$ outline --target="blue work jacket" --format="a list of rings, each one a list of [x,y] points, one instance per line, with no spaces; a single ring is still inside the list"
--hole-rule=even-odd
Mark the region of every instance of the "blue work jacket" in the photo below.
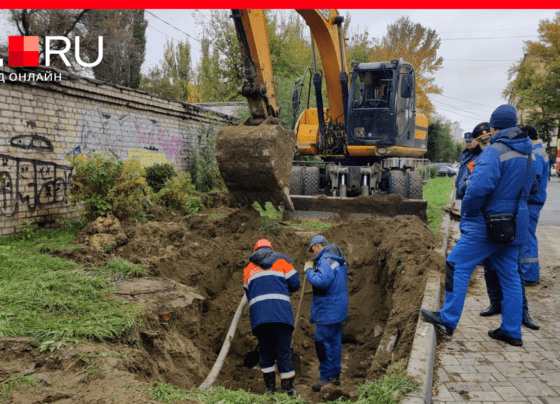
[[[315,324],[324,325],[340,323],[348,318],[347,265],[344,254],[338,246],[331,244],[322,249],[317,255],[314,260],[314,265],[315,269],[310,269],[306,272],[307,280],[313,287],[313,293],[310,322]]]
[[[516,236],[512,244],[523,244],[527,234],[528,221],[527,198],[532,191],[538,188],[536,181],[536,167],[532,153],[532,145],[530,140],[523,131],[517,128],[509,128],[499,131],[491,140],[491,144],[483,150],[478,159],[469,180],[468,186],[462,203],[460,229],[463,234],[472,238],[490,242],[487,237],[486,222],[481,211],[483,206],[488,214],[511,213],[517,212]],[[531,167],[527,173],[527,157],[532,159]],[[523,198],[520,198],[522,186],[524,190]]]

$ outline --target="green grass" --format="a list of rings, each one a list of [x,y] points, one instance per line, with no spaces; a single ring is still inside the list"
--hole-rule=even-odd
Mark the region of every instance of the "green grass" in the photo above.
[[[282,218],[282,213],[275,210],[274,206],[270,202],[266,202],[266,210],[263,210],[257,202],[254,202],[253,207],[262,215],[262,223],[259,229],[261,231],[277,232],[281,229],[279,223]],[[318,232],[336,225],[337,224],[309,220],[311,221],[289,221],[285,222],[289,227],[309,229]]]
[[[454,178],[442,177],[438,177],[431,180],[431,185],[428,183],[424,184],[423,193],[424,199],[428,201],[428,207],[427,211],[428,225],[434,234],[439,234],[439,228],[444,215],[443,205],[444,206],[450,203],[450,196],[454,186]]]
[[[194,389],[190,391],[177,388],[169,384],[157,382],[152,385],[145,387],[143,391],[155,400],[167,403],[172,403],[181,400],[191,400],[197,402],[208,404],[226,403],[247,404],[262,404],[266,403],[285,404],[306,404],[302,397],[292,398],[285,394],[259,395],[247,392],[241,389],[237,390],[229,390],[222,387],[212,387],[204,390]]]
[[[208,404],[227,403],[250,404],[268,403],[285,404],[291,403],[304,404],[305,402],[302,397],[292,398],[284,394],[278,393],[271,395],[258,395],[240,390],[228,390],[223,387],[213,387],[202,390],[196,389],[190,390],[180,389],[166,383],[157,382],[143,388],[143,392],[153,399],[167,403],[183,400],[188,400]],[[405,362],[401,361],[392,366],[388,374],[380,379],[373,382],[366,382],[358,387],[357,400],[353,403],[362,404],[397,404],[408,395],[419,390],[418,384],[406,378]],[[338,400],[328,403],[349,404],[353,402],[345,398],[339,398]]]
[[[17,236],[0,237],[0,336],[5,337],[27,336],[36,338],[40,343],[40,350],[53,350],[68,342],[111,339],[118,338],[131,329],[142,312],[136,304],[110,297],[107,293],[112,290],[112,282],[115,276],[128,276],[135,272],[140,272],[137,267],[125,269],[125,262],[121,266],[109,265],[104,268],[86,269],[77,264],[45,253],[46,249],[61,248],[69,249],[80,247],[69,243],[75,236],[75,230],[45,230],[33,233],[32,237],[23,239]]]
[[[29,387],[37,387],[36,381],[34,376],[27,376],[21,375],[19,376],[13,376],[7,379],[0,383],[0,403],[4,403],[8,399],[11,392],[15,390],[20,390],[21,386],[25,384]]]
[[[106,261],[103,265],[99,267],[100,270],[107,273],[114,281],[119,281],[127,278],[134,277],[141,277],[148,276],[148,271],[144,268],[140,266],[134,264],[120,257],[115,257]]]

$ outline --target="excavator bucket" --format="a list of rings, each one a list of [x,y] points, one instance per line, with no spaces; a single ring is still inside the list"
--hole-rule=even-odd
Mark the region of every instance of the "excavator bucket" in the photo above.
[[[244,125],[223,127],[216,136],[216,155],[219,169],[234,203],[238,205],[250,205],[256,200],[264,208],[267,201],[271,202],[277,210],[282,205],[285,210],[294,210],[289,191],[290,183],[291,167],[296,145],[296,136],[294,132],[283,128],[277,118],[268,118],[261,124],[257,126],[250,126]]]
[[[341,220],[352,220],[367,217],[375,217],[384,219],[393,218],[403,218],[413,216],[427,222],[427,200],[406,199],[397,194],[391,194],[383,196],[373,195],[348,198],[321,196],[311,196],[293,195],[292,200],[294,204],[294,211],[284,211],[282,219],[296,221],[300,220],[323,221],[332,221],[337,222]]]

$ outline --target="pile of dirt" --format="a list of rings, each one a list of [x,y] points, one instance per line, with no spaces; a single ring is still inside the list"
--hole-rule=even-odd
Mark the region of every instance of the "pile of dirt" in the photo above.
[[[235,209],[221,207],[187,219],[178,212],[170,211],[147,223],[127,221],[105,227],[120,237],[114,252],[89,248],[72,251],[53,251],[55,255],[86,265],[97,265],[116,255],[148,268],[151,276],[176,281],[173,289],[150,294],[115,295],[140,303],[147,311],[143,326],[122,340],[109,342],[107,346],[83,345],[68,347],[53,353],[38,353],[32,342],[0,339],[0,381],[22,372],[38,376],[39,388],[11,393],[13,403],[45,402],[48,394],[62,394],[57,400],[67,399],[76,403],[149,402],[137,387],[140,383],[163,381],[188,389],[200,385],[214,364],[236,309],[243,295],[243,269],[258,238],[268,237],[276,250],[289,256],[302,277],[304,263],[314,257],[307,250],[309,240],[315,233],[284,226],[277,233],[260,232],[261,218],[259,213],[250,207]],[[302,374],[296,381],[296,389],[308,402],[315,403],[335,399],[339,396],[355,397],[357,384],[380,376],[392,360],[406,359],[410,352],[426,281],[429,271],[443,272],[445,263],[442,257],[433,250],[437,241],[423,221],[417,219],[385,220],[371,218],[339,224],[321,233],[331,242],[339,245],[346,254],[348,262],[349,319],[343,325],[343,359],[342,386],[316,393],[309,388],[318,376],[318,365],[313,340],[314,325],[309,324],[311,297],[309,284],[305,293],[299,324],[294,334],[294,350],[302,357]],[[256,340],[251,333],[247,307],[241,319],[228,356],[215,385],[261,393],[264,389],[261,370],[242,368],[244,356],[256,347]],[[97,355],[95,364],[102,364],[107,371],[95,380],[85,380],[92,365],[76,359],[78,352],[112,352],[111,356]],[[105,234],[99,224],[89,224],[78,236],[76,240],[92,239],[87,234]],[[301,295],[299,291],[292,296],[294,314]]]
[[[291,168],[296,144],[296,135],[294,131],[283,129],[278,118],[269,117],[258,126],[241,125],[237,126],[223,126],[217,134],[216,143],[216,157],[220,172],[232,199],[240,204],[257,200],[263,203],[270,200],[277,207],[281,203],[292,209],[291,201],[289,196]]]

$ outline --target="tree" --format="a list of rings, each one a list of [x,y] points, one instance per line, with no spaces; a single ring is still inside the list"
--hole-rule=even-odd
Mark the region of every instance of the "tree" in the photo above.
[[[190,45],[186,42],[181,41],[176,44],[168,40],[164,48],[164,57],[159,66],[151,68],[146,76],[142,80],[140,88],[144,91],[164,97],[178,100],[186,102],[189,96],[191,76],[191,69],[190,64],[191,60],[190,53]]]
[[[145,32],[147,25],[147,21],[144,17],[144,10],[93,10],[85,17],[85,24],[89,29],[84,41],[84,48],[90,62],[98,59],[98,37],[103,36],[103,58],[100,64],[92,68],[95,79],[133,88],[139,88],[141,77],[140,69],[145,59],[145,51],[146,43]]]
[[[40,63],[45,64],[44,46],[45,36],[64,36],[73,42],[75,37],[80,37],[80,58],[88,64],[98,59],[99,49],[98,37],[103,36],[103,57],[100,64],[92,68],[94,77],[110,83],[134,88],[138,88],[140,81],[140,70],[145,57],[145,30],[147,26],[147,22],[144,17],[144,10],[83,10],[20,9],[10,11],[11,22],[15,25],[20,34],[26,36],[39,36],[40,46]],[[57,68],[78,73],[84,73],[88,70],[78,65],[73,51],[64,54],[72,66],[66,66],[60,57],[51,58],[51,65]],[[62,41],[53,41],[50,45],[51,49],[58,50],[62,49],[67,45]]]
[[[86,33],[87,29],[84,24],[84,17],[92,10],[84,9],[77,10],[59,9],[12,9],[10,12],[10,20],[16,27],[19,33],[23,36],[39,36],[40,48],[40,65],[45,63],[45,56],[43,51],[45,38],[47,36],[62,36],[72,39],[77,36],[83,37]],[[77,67],[73,53],[67,51],[66,56],[71,66],[68,68],[60,58],[52,58],[51,65],[62,70],[67,70],[76,71]],[[53,41],[51,44],[51,49],[56,50],[64,49],[65,45],[63,41]]]
[[[201,64],[198,69],[196,81],[199,89],[202,102],[218,102],[244,99],[237,94],[237,88],[244,83],[242,58],[233,22],[230,17],[231,11],[225,10],[212,9],[206,11],[211,15],[207,17],[202,10],[193,10],[193,16],[198,25],[200,25],[203,31],[202,49],[203,53]]]
[[[435,85],[435,79],[430,76],[442,67],[443,58],[437,56],[441,41],[435,30],[425,28],[420,23],[413,24],[407,16],[401,18],[388,26],[387,34],[380,40],[374,40],[371,61],[388,61],[394,58],[402,59],[412,64],[416,71],[417,107],[427,114],[434,113],[434,107],[427,96],[431,94],[441,94],[442,89]]]
[[[549,147],[553,134],[554,128],[558,128],[558,136],[560,133],[560,12],[557,12],[552,20],[541,20],[539,26],[539,42],[527,41],[525,47],[525,58],[512,67],[509,72],[510,80],[515,74],[515,79],[510,82],[504,92],[504,96],[514,96],[519,98],[518,107],[528,110],[527,124],[535,126],[541,138]]]
[[[430,123],[428,129],[428,140],[426,157],[433,162],[453,162],[457,160],[457,148],[454,143],[450,134],[450,126],[439,121],[435,121]]]

